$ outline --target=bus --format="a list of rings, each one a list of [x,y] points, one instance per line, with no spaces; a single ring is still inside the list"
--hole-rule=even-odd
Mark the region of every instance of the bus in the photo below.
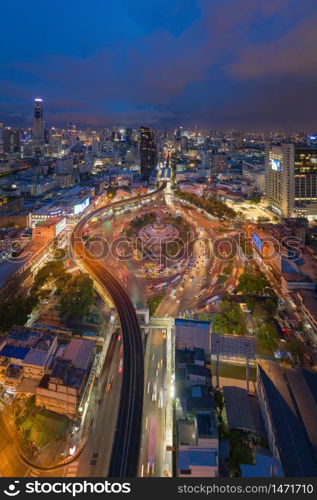
[[[210,298],[206,301],[206,304],[216,303],[220,301],[220,298],[217,294],[216,296],[214,296]]]
[[[170,283],[172,285],[173,285],[178,282],[181,278],[182,277],[181,275],[177,275]]]
[[[153,288],[154,291],[159,291],[163,289],[167,286],[167,282],[162,282],[164,283],[161,283],[157,285],[156,284]]]

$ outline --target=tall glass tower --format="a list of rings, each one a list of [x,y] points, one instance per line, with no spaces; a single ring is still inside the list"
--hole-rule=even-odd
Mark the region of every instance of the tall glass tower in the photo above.
[[[33,133],[33,141],[38,145],[43,145],[44,143],[44,131],[43,110],[43,106],[42,108],[43,100],[40,98],[36,98],[34,102],[34,112]]]

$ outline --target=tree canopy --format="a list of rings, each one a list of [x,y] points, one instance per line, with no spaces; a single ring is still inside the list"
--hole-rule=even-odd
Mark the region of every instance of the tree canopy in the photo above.
[[[235,218],[236,214],[234,210],[228,206],[222,201],[218,199],[214,196],[207,198],[202,198],[190,193],[183,192],[179,190],[175,190],[174,194],[178,197],[186,200],[198,207],[203,209],[207,211],[208,213],[217,217],[225,217],[231,219]]]
[[[38,272],[35,277],[34,282],[34,289],[38,289],[48,283],[57,284],[58,280],[64,278],[65,274],[65,270],[63,261],[57,260],[57,261],[53,260],[46,263]]]
[[[61,291],[61,298],[60,302],[61,312],[67,319],[81,319],[90,309],[94,302],[93,280],[86,274],[72,275],[71,278],[67,280]]]
[[[214,314],[213,321],[213,331],[218,333],[227,334],[243,334],[243,321],[240,306],[228,300],[225,300],[220,303],[219,308],[219,313]]]
[[[5,332],[11,329],[15,325],[24,325],[32,311],[38,304],[38,296],[35,294],[31,294],[26,297],[19,295],[9,299],[0,305],[0,327],[1,331]]]
[[[272,355],[277,349],[278,347],[278,341],[277,337],[276,328],[268,322],[264,322],[263,324],[259,326],[257,333],[257,340],[261,346],[268,350]]]
[[[257,270],[253,271],[246,271],[240,276],[239,283],[237,287],[237,291],[238,291],[245,295],[253,295],[262,296],[266,294],[271,288],[270,284],[262,272]]]

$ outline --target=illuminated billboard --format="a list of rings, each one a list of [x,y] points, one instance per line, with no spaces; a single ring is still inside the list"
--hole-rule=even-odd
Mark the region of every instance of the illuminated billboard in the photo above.
[[[60,232],[64,230],[66,226],[66,218],[64,218],[56,224],[55,231],[55,236],[57,236]]]
[[[74,215],[77,215],[84,211],[89,205],[89,197],[87,197],[80,203],[74,206]]]
[[[281,161],[273,158],[272,160],[271,158],[271,166],[272,170],[279,172],[281,171]]]
[[[262,253],[263,247],[263,242],[261,238],[256,234],[258,233],[253,232],[252,235],[252,239],[254,244],[259,251],[261,253]]]

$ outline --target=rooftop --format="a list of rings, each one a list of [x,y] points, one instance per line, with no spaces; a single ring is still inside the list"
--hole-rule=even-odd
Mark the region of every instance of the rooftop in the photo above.
[[[307,276],[303,274],[298,272],[299,273],[294,272],[290,273],[286,272],[288,273],[283,272],[282,276],[286,281],[300,283],[312,283],[312,279]]]
[[[209,331],[210,325],[209,321],[200,321],[176,318],[175,321],[175,326],[178,327],[198,328],[201,328],[208,329]]]
[[[183,419],[185,420],[180,420],[177,422],[178,434],[178,439],[179,445],[183,445],[196,446],[197,444],[197,438],[196,427],[194,419],[188,420],[190,419]]]
[[[0,289],[4,286],[11,276],[12,276],[29,263],[32,257],[40,253],[45,247],[45,243],[40,245],[39,242],[30,241],[26,244],[21,253],[18,257],[11,257],[10,260],[5,260],[0,263]]]
[[[178,457],[178,466],[179,470],[187,470],[193,467],[217,467],[218,464],[217,459],[217,451],[214,449],[208,449],[190,448],[187,450],[180,450]]]
[[[195,360],[205,362],[206,356],[205,358],[205,353],[204,349],[200,348],[188,349],[184,348],[186,349],[177,349],[175,353],[176,359],[176,366],[178,363],[185,364],[194,364]]]
[[[74,367],[78,368],[87,369],[88,364],[91,358],[91,355],[95,345],[94,341],[82,339],[75,338],[70,341],[63,355],[63,360],[70,360]]]
[[[85,370],[81,368],[77,368],[72,365],[71,361],[62,359],[57,359],[54,364],[52,372],[50,378],[46,380],[46,384],[53,379],[57,379],[58,382],[59,380],[63,385],[80,390],[86,374]]]
[[[317,468],[313,461],[311,453],[297,416],[287,385],[286,380],[280,367],[275,361],[259,360],[259,377],[264,388],[269,408],[270,416],[274,427],[274,431],[285,475],[292,477],[315,477],[317,474]]]
[[[197,412],[196,416],[198,435],[199,438],[212,438],[215,434],[217,430],[216,426],[215,421],[212,417],[211,413],[207,411]]]
[[[48,356],[48,352],[46,351],[38,350],[34,349],[30,349],[25,358],[24,359],[24,364],[31,365],[41,366],[45,366]]]
[[[246,389],[234,386],[225,386],[223,389],[224,397],[229,429],[241,429],[256,432],[257,430],[253,419],[252,410],[250,406],[248,393],[247,393]]]
[[[207,378],[211,378],[211,374],[209,369],[208,369],[204,366],[193,364],[187,364],[186,367],[186,371],[187,375],[191,375],[203,377]]]
[[[251,359],[255,359],[255,337],[253,336],[224,335],[218,334],[212,334],[211,339],[211,351],[213,355],[219,353],[219,355],[231,358],[241,358],[246,359],[247,355]]]
[[[317,420],[317,403],[316,398],[317,394],[317,375],[302,369],[294,369],[286,372],[286,376],[296,408],[300,414],[301,421],[305,427],[306,432],[313,448],[317,453],[317,428],[316,424]]]
[[[186,396],[186,400],[187,406],[188,411],[198,410],[210,410],[208,411],[214,410],[214,401],[212,389],[204,385],[196,385],[186,389],[186,391],[181,395]]]
[[[265,450],[259,450],[256,454],[256,463],[251,465],[251,464],[240,464],[241,474],[242,477],[272,477],[273,468],[276,466],[273,456]],[[284,475],[281,470],[275,472],[275,477],[280,477]]]
[[[317,295],[315,292],[306,290],[298,290],[297,293],[304,306],[309,312],[316,320],[317,322]]]
[[[0,356],[17,359],[22,360],[24,360],[30,350],[30,348],[22,347],[17,347],[10,345],[5,345],[1,351],[0,352]]]

